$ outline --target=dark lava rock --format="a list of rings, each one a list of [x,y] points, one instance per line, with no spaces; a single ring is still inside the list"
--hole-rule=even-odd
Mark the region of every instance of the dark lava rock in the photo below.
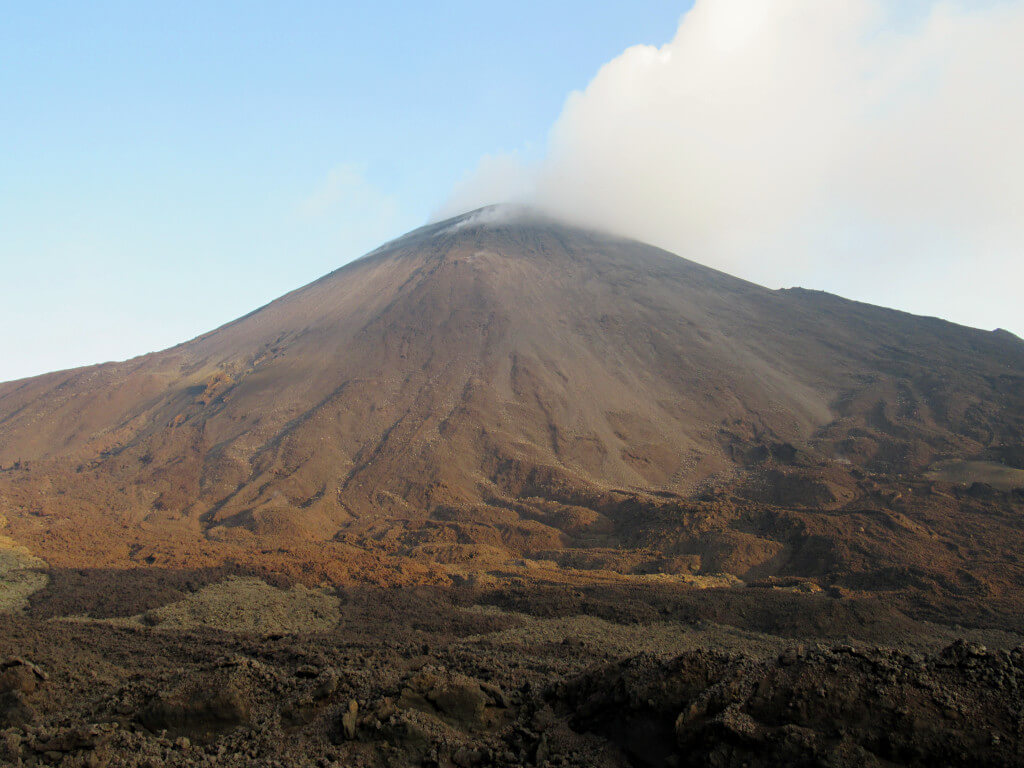
[[[17,658],[3,662],[0,666],[0,694],[11,692],[31,693],[35,691],[39,684],[47,679],[46,674],[32,663],[22,659]]]
[[[206,687],[196,688],[186,693],[177,693],[160,696],[139,713],[139,722],[152,731],[166,730],[173,733],[210,734],[245,723],[249,717],[248,707],[239,691],[230,686],[212,690]]]
[[[400,706],[416,708],[428,712],[436,712],[453,721],[471,726],[478,726],[482,724],[485,709],[488,703],[488,698],[477,681],[461,675],[448,673],[438,669],[426,668],[408,680],[399,702]]]
[[[20,691],[10,691],[0,695],[0,726],[6,727],[27,725],[36,719],[36,711]]]

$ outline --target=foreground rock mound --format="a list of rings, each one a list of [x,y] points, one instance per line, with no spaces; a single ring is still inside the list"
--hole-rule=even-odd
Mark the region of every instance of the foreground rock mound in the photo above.
[[[878,648],[858,649],[848,646],[789,649],[776,659],[761,661],[703,651],[665,662],[641,656],[556,687],[555,700],[566,707],[574,727],[610,737],[637,765],[752,766],[801,765],[859,766],[884,765],[1018,765],[1023,756],[1021,708],[1024,703],[1024,649],[994,653],[961,641],[930,657]]]
[[[479,610],[465,601],[474,596],[439,593],[416,600],[377,591],[364,602],[352,594],[347,604],[354,623],[327,633],[255,638],[203,630],[177,632],[95,623],[0,619],[0,764],[18,766],[314,766],[506,768],[518,766],[626,768],[804,766],[1017,766],[1024,760],[1024,648],[1004,645],[1013,638],[992,633],[998,651],[963,639],[940,648],[924,626],[914,640],[926,649],[759,635],[748,651],[721,652],[699,647],[755,635],[726,625],[674,623],[678,638],[693,634],[696,647],[681,654],[631,653],[603,646],[599,638],[542,640],[525,630],[517,643],[510,631],[544,619]],[[590,604],[615,610],[616,596],[594,594]],[[585,626],[594,618],[568,614],[563,620]],[[31,654],[28,659],[5,656],[13,646]]]

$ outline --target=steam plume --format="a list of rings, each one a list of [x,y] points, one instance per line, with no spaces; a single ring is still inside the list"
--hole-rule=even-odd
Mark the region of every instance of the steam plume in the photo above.
[[[1024,310],[1018,287],[1024,283],[1024,72],[1020,51],[1024,35],[1024,2],[899,3],[870,0],[699,0],[666,46],[633,46],[602,67],[584,91],[571,93],[550,133],[545,157],[538,165],[523,164],[515,155],[489,156],[455,190],[439,215],[453,214],[490,203],[508,201],[534,204],[566,219],[636,237],[769,286],[801,284],[972,324],[1024,332]]]

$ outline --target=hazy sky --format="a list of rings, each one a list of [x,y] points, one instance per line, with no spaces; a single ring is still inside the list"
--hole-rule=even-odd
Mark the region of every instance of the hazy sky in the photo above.
[[[697,5],[649,1],[627,3],[366,3],[2,3],[0,26],[0,380],[140,354],[189,339],[307,282],[442,212],[509,198],[531,199],[582,221],[590,218],[773,287],[798,284],[985,327],[1002,326],[1024,334],[1021,249],[1024,244],[1024,90],[1019,57],[1024,1],[951,3],[796,0],[700,0]]]

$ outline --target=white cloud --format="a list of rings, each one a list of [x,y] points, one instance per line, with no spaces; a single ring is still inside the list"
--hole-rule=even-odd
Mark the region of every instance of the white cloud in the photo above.
[[[462,229],[483,224],[487,225],[498,226],[520,221],[524,218],[529,217],[535,209],[511,204],[498,204],[475,211],[469,215],[460,218],[454,223],[437,232],[435,236],[441,236],[456,232]]]
[[[1024,159],[1024,1],[919,4],[858,0],[699,0],[665,47],[635,46],[603,66],[585,90],[571,94],[551,132],[542,162],[527,165],[514,155],[489,157],[453,193],[442,215],[501,201],[533,203],[571,220],[618,231],[770,286],[801,284],[985,327],[1003,326],[1024,334]]]

